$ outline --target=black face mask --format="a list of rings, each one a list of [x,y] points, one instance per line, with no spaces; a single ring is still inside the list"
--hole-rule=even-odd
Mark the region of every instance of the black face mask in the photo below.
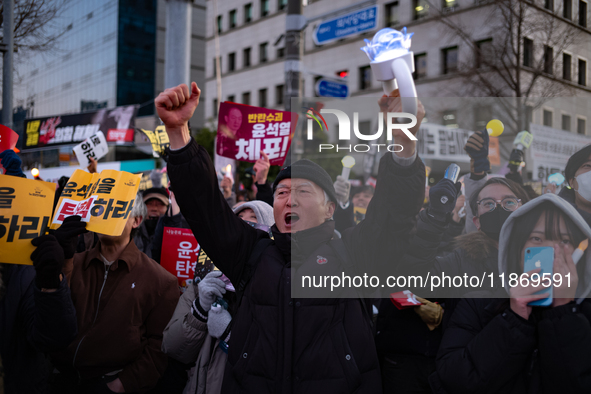
[[[480,230],[486,234],[487,236],[496,241],[499,241],[500,233],[503,225],[512,212],[507,211],[497,204],[497,206],[492,212],[488,212],[480,216]]]
[[[159,218],[148,218],[144,220],[144,221],[146,229],[147,230],[149,235],[152,235],[155,231]]]

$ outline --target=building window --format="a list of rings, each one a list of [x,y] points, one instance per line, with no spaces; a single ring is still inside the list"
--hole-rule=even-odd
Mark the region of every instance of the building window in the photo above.
[[[571,75],[572,59],[571,55],[564,53],[563,54],[563,79],[569,81],[571,81],[572,76]]]
[[[415,72],[414,70],[413,77],[415,79],[421,79],[426,77],[427,75],[427,55],[426,53],[422,53],[414,56]]]
[[[553,11],[554,9],[554,0],[545,0],[544,4],[544,8],[549,9],[547,10]]]
[[[236,59],[235,53],[230,53],[228,56],[228,71],[231,72],[235,70],[235,57]]]
[[[217,29],[218,33],[221,33],[222,31],[222,17],[220,14],[217,18]]]
[[[474,130],[485,130],[487,123],[493,118],[492,114],[492,110],[490,106],[479,106],[474,109]]]
[[[548,74],[553,74],[553,48],[550,47],[545,45],[544,48],[544,72]]]
[[[457,116],[457,111],[455,110],[445,110],[447,111],[443,111],[442,118],[442,125],[446,126],[450,128],[459,128]]]
[[[249,105],[250,105],[250,92],[246,92],[242,93],[242,104]]]
[[[442,73],[444,74],[448,74],[452,73],[457,72],[458,68],[458,46],[453,46],[455,47],[446,48],[442,50],[442,62],[443,66]]]
[[[586,65],[587,61],[580,59],[578,59],[578,84],[584,86],[586,86]]]
[[[283,46],[282,48],[278,48],[277,51],[277,58],[283,58],[285,55],[285,49]]]
[[[217,76],[217,69],[216,64],[216,60],[214,57],[213,62],[213,75],[214,77]],[[222,66],[222,60],[220,56],[219,60],[219,64],[220,70],[221,72]]]
[[[237,23],[237,11],[234,9],[229,12],[229,17],[230,29],[233,28],[235,28]]]
[[[261,17],[267,16],[269,13],[269,0],[261,0],[260,4],[261,6]]]
[[[284,10],[287,6],[288,1],[286,0],[278,0],[278,9],[279,11]]]
[[[429,5],[427,1],[428,0],[413,0],[413,20],[417,20],[426,17],[428,14]]]
[[[571,131],[571,117],[572,116],[563,114],[562,117],[562,130],[569,131]]]
[[[572,0],[563,0],[563,17],[570,20],[572,19]]]
[[[243,68],[250,67],[251,63],[251,49],[250,47],[243,49]]]
[[[475,44],[477,49],[475,58],[476,60],[476,67],[479,68],[484,65],[489,65],[494,59],[494,49],[492,43],[493,43],[492,38],[484,40],[479,41]]]
[[[442,9],[444,12],[448,12],[453,11],[454,7],[455,7],[458,5],[456,0],[441,0],[442,2]]]
[[[214,117],[217,117],[218,115],[218,101],[217,99],[213,99],[213,113]]]
[[[543,125],[545,126],[552,127],[553,121],[553,114],[551,111],[547,110],[543,110]]]
[[[259,61],[260,63],[264,63],[268,61],[268,57],[267,53],[268,43],[261,43],[259,47]]]
[[[587,27],[587,4],[585,1],[579,0],[579,25],[583,27]]]
[[[363,90],[371,88],[371,66],[367,65],[369,66],[364,66],[359,68],[359,90]]]
[[[227,100],[230,102],[235,102],[235,97],[234,95],[230,95]]]
[[[396,1],[385,5],[386,17],[386,25],[387,27],[391,27],[396,26],[399,22],[399,17],[398,13],[399,7],[399,3],[400,2]]]
[[[247,23],[252,21],[252,3],[249,3],[244,6],[244,22]]]
[[[528,67],[532,67],[533,65],[533,40],[526,38],[524,38],[523,59],[523,66]]]
[[[283,84],[281,85],[276,85],[275,90],[275,101],[277,106],[283,105],[284,103],[284,86]]]
[[[587,134],[586,133],[586,120],[581,118],[578,118],[577,121],[577,133],[583,135]]]
[[[258,106],[261,107],[267,107],[267,89],[260,89],[258,93]]]
[[[528,123],[529,124],[533,122],[533,107],[528,105],[529,106],[525,106],[525,116],[526,120]]]

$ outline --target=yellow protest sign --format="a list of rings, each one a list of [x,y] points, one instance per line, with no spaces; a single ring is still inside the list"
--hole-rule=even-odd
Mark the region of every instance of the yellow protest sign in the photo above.
[[[45,233],[50,221],[56,187],[53,183],[0,174],[0,263],[24,264],[32,265],[30,255],[36,248],[31,244],[31,240]]]
[[[139,185],[142,176],[121,171],[111,170],[104,170],[100,173],[91,174],[82,170],[76,170],[64,188],[57,205],[50,228],[54,229],[58,228],[66,217],[74,215],[80,215],[83,222],[87,222],[86,230],[107,235],[118,236],[122,233],[133,206]]]
[[[163,155],[164,151],[170,144],[168,136],[164,125],[156,127],[155,131],[145,130],[146,129],[141,129],[148,137],[152,145],[153,151],[155,156],[158,157]]]

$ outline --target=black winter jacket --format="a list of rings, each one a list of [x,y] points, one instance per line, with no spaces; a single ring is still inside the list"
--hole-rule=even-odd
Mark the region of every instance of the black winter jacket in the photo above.
[[[47,383],[52,370],[45,354],[65,349],[77,334],[77,324],[76,315],[65,276],[56,292],[42,292],[34,285],[35,271],[33,266],[2,264],[2,280],[6,288],[6,292],[0,302],[0,351],[5,371],[5,394],[24,393],[47,393],[49,388]]]
[[[381,393],[381,381],[377,356],[369,323],[358,298],[315,298],[291,299],[292,270],[299,275],[318,265],[318,256],[324,257],[328,262],[320,267],[331,273],[342,273],[342,261],[330,244],[335,230],[333,222],[326,222],[320,226],[297,233],[292,237],[273,228],[274,243],[263,252],[246,289],[239,309],[233,321],[223,392],[232,393],[250,392],[255,393]],[[219,190],[213,165],[206,151],[192,140],[185,148],[171,152],[168,169],[179,206],[204,251],[235,284],[240,283],[246,263],[257,241],[269,236],[239,219],[226,204]],[[388,153],[380,162],[380,180],[365,220],[342,236],[348,253],[354,263],[374,264],[379,262],[374,251],[383,246],[387,239],[391,252],[398,244],[400,251],[406,245],[424,192],[424,166],[418,158],[410,167],[398,166]]]
[[[535,308],[527,321],[509,309],[509,299],[479,299],[463,299],[457,307],[443,338],[437,358],[437,373],[430,375],[431,386],[437,394],[450,393],[521,393],[525,394],[544,393],[591,393],[591,301],[587,299],[579,305],[573,302],[556,308]]]

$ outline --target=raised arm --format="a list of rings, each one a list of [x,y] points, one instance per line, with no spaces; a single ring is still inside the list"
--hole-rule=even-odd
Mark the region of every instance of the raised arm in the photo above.
[[[171,149],[168,166],[168,172],[175,195],[183,215],[189,224],[197,240],[207,254],[230,279],[234,283],[239,283],[242,267],[247,260],[258,238],[266,236],[264,232],[256,230],[238,218],[227,204],[219,188],[214,166],[207,152],[191,138],[188,123],[199,102],[200,91],[193,81],[191,93],[185,84],[164,91],[156,98],[155,103],[159,116],[164,123],[169,136]]]

